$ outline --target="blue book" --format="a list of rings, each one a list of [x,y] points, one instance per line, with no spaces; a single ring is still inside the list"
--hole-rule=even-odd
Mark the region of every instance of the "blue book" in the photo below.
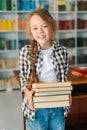
[[[23,10],[27,11],[31,10],[31,0],[23,0]]]
[[[17,10],[22,10],[23,8],[23,1],[21,0],[17,0]]]
[[[34,10],[36,9],[36,0],[32,0],[31,3],[31,9]]]

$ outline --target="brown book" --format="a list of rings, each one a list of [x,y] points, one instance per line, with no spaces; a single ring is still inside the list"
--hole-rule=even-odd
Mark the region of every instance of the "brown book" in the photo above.
[[[48,102],[52,101],[50,102],[57,101],[62,101],[69,100],[69,95],[55,95],[51,96],[39,96],[35,97],[34,95],[33,99],[34,103],[37,102]]]
[[[71,82],[69,81],[67,82],[53,82],[47,83],[49,82],[45,83],[46,82],[40,83],[41,82],[37,83],[33,83],[32,88],[47,88],[51,87],[49,88],[62,87],[66,87],[71,86]]]
[[[71,94],[71,90],[66,90],[68,91],[63,90],[65,91],[58,91],[46,92],[37,92],[33,95],[36,96],[41,96],[54,95],[70,95]]]
[[[72,90],[72,86],[67,86],[69,87],[66,86],[64,87],[57,87],[49,88],[51,87],[47,88],[41,88],[43,87],[39,88],[35,88],[35,90],[34,88],[35,92],[50,92],[48,91],[52,92],[55,91],[66,90],[64,91],[68,90]]]
[[[67,101],[61,101],[49,102],[45,102],[41,103],[43,102],[38,103],[34,103],[34,107],[37,108],[46,108],[59,107],[64,107],[69,106],[69,100],[65,100]]]

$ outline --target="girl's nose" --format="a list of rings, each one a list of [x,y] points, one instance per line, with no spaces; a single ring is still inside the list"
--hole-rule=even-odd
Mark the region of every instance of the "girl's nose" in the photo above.
[[[43,32],[43,31],[42,27],[39,27],[39,33]]]

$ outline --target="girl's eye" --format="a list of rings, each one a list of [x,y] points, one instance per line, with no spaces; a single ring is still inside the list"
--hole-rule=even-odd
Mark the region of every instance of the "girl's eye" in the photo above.
[[[49,26],[47,25],[43,25],[44,28],[45,26],[45,28]]]
[[[37,30],[37,27],[31,29],[36,30]]]

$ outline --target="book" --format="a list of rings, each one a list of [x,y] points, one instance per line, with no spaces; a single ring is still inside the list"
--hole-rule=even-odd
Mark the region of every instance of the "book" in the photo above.
[[[55,101],[62,101],[69,100],[69,95],[54,95],[50,96],[36,96],[38,97],[34,96],[33,99],[34,103],[37,102],[42,102]]]
[[[0,37],[0,50],[4,50],[5,48],[4,42],[4,38]]]
[[[61,101],[49,102],[45,102],[41,103],[43,102],[38,103],[34,103],[34,107],[37,108],[50,108],[54,107],[52,108],[57,107],[62,107],[69,106],[69,100],[65,100],[67,101]]]
[[[53,91],[57,91],[60,90],[58,91],[63,90],[72,90],[72,86],[67,86],[69,87],[66,86],[64,87],[57,87],[49,88],[51,87],[47,88],[35,88],[34,91],[37,92],[48,92],[51,91],[49,92]]]
[[[38,82],[40,83],[34,83],[32,84],[32,88],[46,88],[49,87],[47,88],[51,87],[49,88],[60,87],[66,87],[64,86],[68,87],[66,86],[71,86],[71,82],[69,81],[65,82],[52,82],[48,83],[42,82],[44,83]]]
[[[46,92],[37,92],[33,95],[36,96],[40,96],[53,95],[63,95],[67,94],[65,95],[69,94],[67,95],[71,94],[71,90],[66,90],[68,91],[58,91]]]
[[[2,0],[2,10],[7,10],[7,7],[6,0]]]
[[[15,0],[11,0],[11,10],[16,10],[16,1]]]
[[[7,0],[6,2],[7,6],[7,10],[11,10],[11,0]]]
[[[87,67],[80,67],[78,68],[71,71],[73,72],[70,72],[74,75],[77,75],[87,77]]]

